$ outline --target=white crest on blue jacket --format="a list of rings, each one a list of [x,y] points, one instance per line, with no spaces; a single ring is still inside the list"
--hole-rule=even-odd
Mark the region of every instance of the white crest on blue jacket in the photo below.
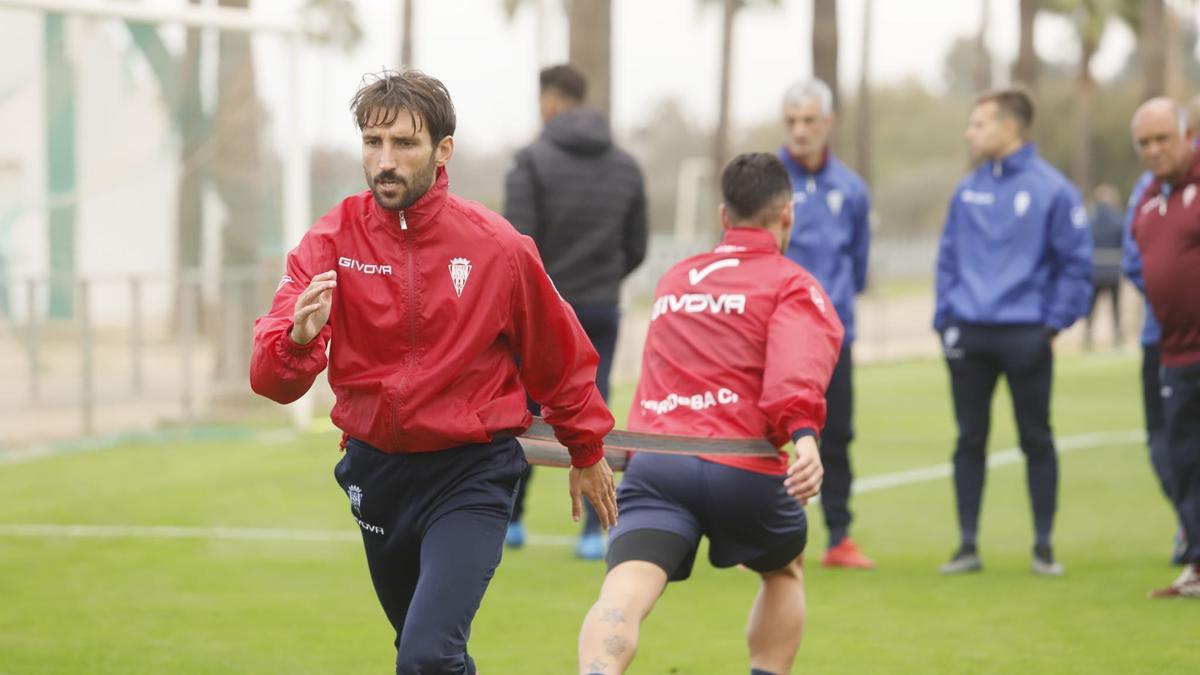
[[[1031,202],[1031,197],[1029,191],[1021,190],[1015,195],[1013,205],[1014,210],[1017,216],[1021,217],[1027,212]]]
[[[844,197],[840,191],[836,190],[830,190],[826,196],[827,205],[831,213],[835,216],[839,215],[844,202]]]

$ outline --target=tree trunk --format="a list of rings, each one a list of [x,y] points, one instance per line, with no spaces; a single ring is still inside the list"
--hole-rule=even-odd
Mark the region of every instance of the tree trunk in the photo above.
[[[401,16],[401,21],[400,70],[413,67],[413,5],[416,0],[401,0],[402,7]]]
[[[738,0],[723,0],[721,50],[718,114],[715,137],[714,158],[717,177],[729,159],[730,149],[730,112],[732,45],[734,23],[738,6]]]
[[[865,0],[862,36],[861,68],[856,105],[856,126],[855,133],[856,167],[859,174],[867,184],[871,184],[872,165],[871,158],[871,109],[869,73],[872,18],[874,0]]]
[[[992,62],[987,40],[990,18],[990,0],[981,0],[981,17],[979,29],[976,39],[977,56],[975,62],[975,71],[973,75],[973,83],[977,91],[985,91],[992,88]]]
[[[207,168],[197,155],[203,146],[207,128],[200,93],[201,30],[191,26],[186,33],[184,56],[179,68],[179,84],[180,98],[177,116],[181,142],[178,183],[176,257],[179,293],[187,293],[190,297],[186,300],[181,296],[176,306],[177,313],[184,308],[190,308],[194,315],[186,322],[177,315],[175,325],[204,327],[205,323],[201,319],[201,305],[199,284],[187,285],[183,273],[201,268],[203,216],[203,196],[204,176]],[[199,0],[191,0],[191,4],[199,4]]]
[[[61,14],[47,12],[44,17],[45,99],[47,130],[45,143],[47,176],[48,206],[47,212],[49,267],[50,274],[48,311],[51,318],[69,318],[75,315],[74,279],[76,270],[76,135],[75,69],[68,57],[65,17]]]
[[[1034,41],[1036,17],[1039,10],[1040,0],[1020,0],[1019,10],[1020,16],[1020,26],[1018,56],[1012,71],[1012,79],[1014,84],[1023,85],[1031,90],[1037,90],[1039,75],[1039,64]]]
[[[1165,75],[1165,95],[1172,97],[1175,101],[1186,101],[1189,97],[1187,89],[1185,60],[1193,58],[1183,46],[1184,42],[1182,32],[1182,20],[1179,14],[1168,6],[1164,6],[1164,39],[1159,40],[1163,43],[1163,48],[1166,54],[1164,71]]]
[[[1167,91],[1166,82],[1167,64],[1166,37],[1166,11],[1163,0],[1143,0],[1142,5],[1141,23],[1138,39],[1142,62],[1143,99],[1165,95]]]
[[[588,83],[587,105],[611,115],[611,30],[612,0],[570,0],[568,8],[569,30],[569,62],[581,71]]]
[[[835,111],[840,109],[840,91],[838,73],[838,33],[837,0],[813,0],[812,47],[812,60],[814,76],[824,81],[830,88],[833,94]]]
[[[256,84],[256,77],[251,36],[224,30],[219,36],[218,99],[215,123],[216,148],[214,160],[216,186],[229,214],[222,232],[222,267],[221,290],[224,328],[218,332],[217,371],[219,379],[228,380],[243,374],[248,366],[253,320],[257,312],[254,279],[251,273],[259,257],[259,246],[266,214],[262,197],[263,167],[260,142],[262,115]],[[248,8],[251,0],[218,0],[222,7]]]
[[[1091,187],[1091,142],[1090,131],[1092,103],[1095,84],[1090,73],[1090,63],[1098,46],[1096,42],[1081,36],[1081,46],[1079,70],[1077,79],[1075,109],[1076,119],[1074,127],[1073,176],[1077,186],[1084,195],[1089,194]]]

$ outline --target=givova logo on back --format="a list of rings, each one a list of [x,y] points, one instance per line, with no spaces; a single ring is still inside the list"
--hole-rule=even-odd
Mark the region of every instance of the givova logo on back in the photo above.
[[[744,314],[746,309],[746,298],[744,294],[723,294],[716,296],[710,294],[686,293],[681,295],[667,294],[656,299],[652,311],[652,322],[665,314],[680,312],[691,314]]]

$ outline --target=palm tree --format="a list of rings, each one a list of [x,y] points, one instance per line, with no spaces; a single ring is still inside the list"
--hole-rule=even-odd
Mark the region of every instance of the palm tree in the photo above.
[[[840,91],[838,71],[838,25],[837,0],[813,0],[812,44],[812,60],[814,76],[824,81],[830,88],[833,93],[835,110],[840,108]]]
[[[45,101],[47,118],[46,151],[48,175],[49,206],[47,215],[50,281],[48,311],[52,318],[71,318],[75,312],[73,277],[76,269],[76,219],[77,207],[72,194],[76,188],[76,138],[75,71],[68,55],[67,34],[64,15],[47,12],[44,17]]]
[[[865,182],[871,184],[871,115],[869,69],[870,59],[871,29],[873,10],[873,0],[865,0],[862,36],[861,68],[856,105],[855,130],[856,169]]]
[[[1020,16],[1020,27],[1018,57],[1012,69],[1012,79],[1014,83],[1023,85],[1031,90],[1037,90],[1039,75],[1039,63],[1034,41],[1035,26],[1037,13],[1041,8],[1041,0],[1020,0],[1019,10]]]
[[[1091,114],[1095,82],[1091,74],[1091,62],[1098,48],[1109,19],[1116,12],[1116,3],[1112,0],[1047,0],[1046,9],[1053,12],[1066,15],[1074,24],[1079,41],[1080,48],[1075,98],[1076,121],[1074,127],[1075,134],[1072,167],[1072,175],[1079,189],[1086,193],[1091,188]]]
[[[973,79],[977,91],[986,91],[992,87],[992,75],[991,71],[992,63],[990,51],[987,42],[987,38],[990,21],[991,0],[981,0],[981,17],[979,29],[976,39],[976,45],[977,57],[974,64],[975,68]]]
[[[588,105],[611,115],[611,32],[612,0],[563,0],[568,20],[568,61],[584,75],[588,84]],[[502,0],[502,6],[507,19],[511,21],[522,7],[534,4],[541,17],[542,0]],[[538,51],[540,56],[542,46],[539,37]]]
[[[734,25],[737,13],[748,4],[748,0],[720,0],[722,5],[722,39],[719,84],[718,117],[714,142],[714,160],[718,174],[730,156],[730,98],[732,87],[732,66]],[[779,6],[779,0],[768,0],[769,4]],[[715,0],[705,0],[705,2],[712,2]]]
[[[588,82],[588,104],[611,115],[611,32],[612,0],[568,0],[569,44],[569,62],[583,73]]]
[[[401,23],[400,67],[404,68],[413,66],[413,9],[414,0],[402,0]]]
[[[1131,29],[1137,37],[1137,50],[1141,58],[1142,74],[1142,98],[1145,99],[1166,94],[1167,56],[1167,40],[1163,39],[1167,31],[1166,10],[1163,0],[1118,0],[1116,8],[1117,14]]]

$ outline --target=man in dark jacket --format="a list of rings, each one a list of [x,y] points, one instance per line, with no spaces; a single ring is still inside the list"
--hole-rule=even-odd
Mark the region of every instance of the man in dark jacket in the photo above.
[[[541,70],[539,104],[545,128],[538,139],[518,152],[506,177],[504,216],[522,233],[534,239],[547,270],[562,296],[572,307],[601,358],[595,380],[603,398],[608,399],[610,373],[619,325],[619,292],[621,280],[643,261],[647,244],[646,204],[642,174],[631,156],[613,144],[607,117],[600,111],[583,107],[587,82],[577,70],[565,64]],[[590,508],[575,554],[586,559],[601,559],[604,553],[600,522]],[[519,492],[506,542],[516,548],[524,544],[524,531],[521,522],[527,475]]]
[[[1093,292],[1088,313],[1085,319],[1085,345],[1090,349],[1093,344],[1093,319],[1100,294],[1108,294],[1111,301],[1114,347],[1119,347],[1121,342],[1120,304],[1120,266],[1122,258],[1122,230],[1123,222],[1119,196],[1115,187],[1106,183],[1098,186],[1093,193],[1093,205],[1089,220],[1093,232],[1094,252],[1092,280]]]

